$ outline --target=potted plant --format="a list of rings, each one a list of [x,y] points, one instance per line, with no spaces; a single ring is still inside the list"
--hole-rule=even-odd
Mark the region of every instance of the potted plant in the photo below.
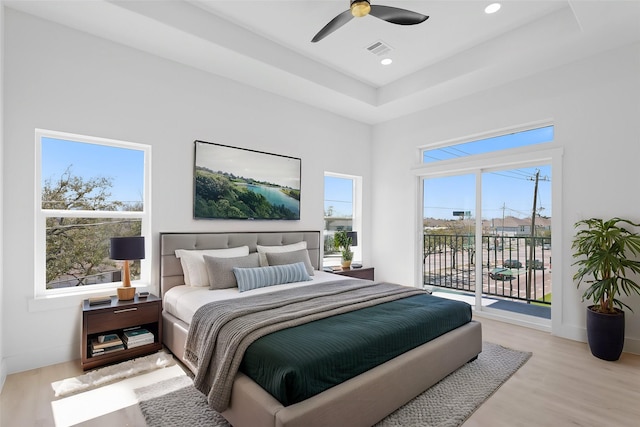
[[[583,282],[588,285],[582,296],[583,302],[586,298],[594,303],[587,308],[587,331],[589,346],[593,355],[601,359],[613,361],[619,358],[624,345],[624,329],[625,323],[623,307],[633,310],[617,298],[621,294],[628,296],[634,294],[640,295],[640,286],[632,277],[640,274],[640,262],[638,258],[640,251],[640,235],[624,227],[627,226],[636,227],[640,225],[617,217],[604,221],[598,218],[593,218],[576,222],[575,226],[578,230],[572,243],[573,257],[578,259],[573,264],[579,267],[573,278],[579,288]]]
[[[341,251],[342,260],[341,264],[343,268],[349,268],[351,264],[353,257],[353,253],[351,250],[352,240],[347,233],[347,231],[337,231],[334,236],[334,245],[336,249]]]

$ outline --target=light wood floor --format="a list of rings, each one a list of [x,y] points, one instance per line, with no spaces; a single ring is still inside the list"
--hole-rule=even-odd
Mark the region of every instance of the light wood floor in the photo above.
[[[467,420],[463,427],[488,426],[492,427],[545,426],[593,426],[628,427],[640,425],[640,356],[625,353],[618,362],[605,362],[593,357],[585,344],[554,337],[547,333],[480,318],[483,328],[483,339],[511,348],[533,352],[532,358]],[[55,399],[50,384],[55,381],[80,374],[79,362],[75,361],[33,370],[8,376],[0,398],[0,427],[54,426],[50,402]],[[133,406],[82,424],[86,426],[143,426],[144,422],[138,408]]]

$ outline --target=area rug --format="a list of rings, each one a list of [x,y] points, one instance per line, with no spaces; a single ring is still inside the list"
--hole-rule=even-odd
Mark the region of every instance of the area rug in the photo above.
[[[51,384],[56,397],[60,397],[69,395],[80,392],[86,391],[127,378],[143,373],[175,364],[173,356],[163,351],[159,352],[120,363],[93,370],[79,376],[58,381]]]
[[[532,353],[513,350],[495,344],[484,342],[482,352],[476,360],[463,366],[377,424],[376,427],[399,427],[414,426],[437,427],[458,427],[489,397],[531,357]],[[219,414],[209,407],[204,396],[193,387],[191,379],[187,375],[135,390],[139,405],[149,427],[174,426],[230,427],[229,423]]]

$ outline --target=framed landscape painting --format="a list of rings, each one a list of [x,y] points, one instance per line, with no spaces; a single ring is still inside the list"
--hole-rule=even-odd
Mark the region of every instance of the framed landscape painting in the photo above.
[[[287,156],[267,153],[202,141],[195,141],[194,196],[194,218],[217,219],[294,220],[300,220],[301,159]]]

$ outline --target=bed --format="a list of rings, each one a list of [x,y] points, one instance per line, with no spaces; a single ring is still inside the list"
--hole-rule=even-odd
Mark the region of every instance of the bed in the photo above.
[[[194,361],[192,348],[194,331],[201,320],[204,304],[210,302],[214,312],[237,303],[227,302],[249,294],[258,299],[280,294],[273,291],[285,290],[289,293],[306,293],[310,289],[332,295],[336,292],[351,292],[350,287],[357,292],[387,285],[343,277],[320,271],[321,233],[317,231],[297,232],[160,233],[160,291],[163,298],[163,344],[198,376],[198,369]],[[469,319],[453,329],[335,385],[325,389],[317,394],[283,403],[268,392],[251,377],[241,369],[226,378],[230,380],[229,399],[221,413],[235,427],[252,426],[371,426],[479,354],[482,347],[481,327],[479,323]],[[287,260],[287,253],[302,252],[309,256],[304,262],[282,265],[282,269],[312,270],[311,280],[240,292],[235,287],[211,291],[206,287],[193,286],[195,274],[193,269],[185,264],[185,257],[177,258],[176,253],[191,253],[200,250],[222,251],[231,260],[270,256],[269,260]],[[417,293],[384,304],[400,304],[415,298],[426,298],[413,288],[400,287]],[[368,296],[356,303],[365,306],[359,313],[382,306],[369,304]],[[327,322],[335,321],[341,316],[355,316],[354,312],[344,311],[340,308],[339,313],[328,318]],[[310,327],[304,324],[277,333],[290,333],[295,328]],[[251,256],[238,255],[234,251],[241,248]],[[269,248],[279,255],[266,255],[262,251]],[[242,271],[260,271],[265,269],[246,268]],[[244,281],[237,286],[247,286]],[[184,283],[191,279],[191,286]]]

